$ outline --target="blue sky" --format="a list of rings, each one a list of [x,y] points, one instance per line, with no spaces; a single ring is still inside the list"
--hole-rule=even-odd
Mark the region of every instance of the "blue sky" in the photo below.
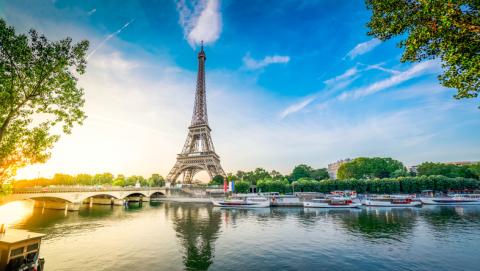
[[[27,176],[34,174],[48,175],[58,171],[70,173],[107,171],[118,173],[147,175],[156,172],[167,174],[183,144],[192,111],[197,64],[196,53],[200,40],[205,40],[207,59],[207,89],[210,125],[213,130],[213,140],[226,171],[247,170],[259,166],[288,173],[295,164],[306,163],[319,168],[342,158],[364,156],[389,156],[411,165],[424,161],[479,160],[478,136],[480,132],[478,100],[453,100],[454,90],[441,87],[436,78],[441,70],[439,61],[400,64],[402,50],[397,47],[398,39],[381,42],[366,34],[370,13],[361,1],[222,1],[210,0],[188,1],[101,1],[10,1],[0,0],[0,15],[22,33],[33,27],[54,40],[70,35],[74,40],[87,39],[91,41],[87,74],[79,78],[79,83],[86,91],[88,119],[82,127],[77,127],[72,135],[64,136],[54,149],[51,160],[45,164],[30,167],[19,174]]]

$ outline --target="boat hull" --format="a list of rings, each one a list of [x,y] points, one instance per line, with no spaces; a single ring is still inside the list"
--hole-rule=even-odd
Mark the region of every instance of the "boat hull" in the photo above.
[[[212,204],[217,207],[228,208],[266,208],[270,207],[270,202],[266,201],[266,202],[240,202],[220,201],[218,201],[212,200]]]
[[[461,199],[441,198],[422,198],[420,199],[423,204],[432,205],[451,205],[455,206],[462,205],[480,205],[480,200],[474,199]]]
[[[362,204],[368,207],[419,207],[423,204],[421,203],[423,202],[413,201],[409,203],[394,203],[382,201],[368,200],[366,200],[362,202]]]
[[[359,203],[352,203],[344,205],[342,205],[338,204],[338,205],[326,203],[310,202],[304,202],[303,205],[306,208],[330,208],[334,209],[351,208],[358,208],[362,205]]]

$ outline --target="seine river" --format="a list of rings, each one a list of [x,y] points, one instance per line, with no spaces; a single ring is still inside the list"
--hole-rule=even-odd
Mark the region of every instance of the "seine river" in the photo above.
[[[128,208],[104,206],[84,207],[78,212],[68,212],[36,209],[28,202],[18,202],[14,204],[16,220],[10,226],[48,234],[42,244],[41,255],[46,261],[46,270],[253,270],[479,270],[480,262],[480,207],[428,207],[409,209],[310,210],[299,208],[277,208],[258,210],[232,210],[218,209],[205,204],[167,203],[132,205]]]

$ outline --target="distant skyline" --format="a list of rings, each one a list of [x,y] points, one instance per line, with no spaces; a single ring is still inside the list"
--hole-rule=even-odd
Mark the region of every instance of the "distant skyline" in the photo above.
[[[90,39],[87,73],[79,78],[79,85],[85,89],[87,119],[82,126],[74,127],[72,135],[63,135],[53,150],[51,159],[46,164],[30,166],[19,171],[18,178],[30,178],[58,173],[110,173],[145,176],[155,173],[167,175],[183,145],[193,109],[199,42],[204,39],[206,56],[207,104],[213,140],[225,171],[252,170],[257,167],[288,173],[297,164],[303,163],[319,168],[341,159],[363,156],[391,157],[411,166],[426,161],[438,162],[480,160],[478,137],[480,133],[479,99],[457,100],[451,98],[457,90],[441,87],[436,78],[442,68],[437,60],[418,63],[399,63],[402,52],[396,45],[399,39],[382,42],[366,34],[370,13],[362,1],[221,1],[212,0],[184,1],[124,1],[118,6],[118,1],[0,0],[0,16],[21,33],[33,27],[52,41],[69,36],[76,40]]]

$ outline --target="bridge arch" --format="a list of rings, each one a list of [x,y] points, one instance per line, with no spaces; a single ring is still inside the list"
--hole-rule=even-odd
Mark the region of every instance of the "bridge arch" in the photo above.
[[[119,197],[114,195],[111,193],[99,192],[101,193],[89,194],[91,195],[86,195],[79,200],[80,202],[84,202],[86,200],[90,198],[96,198],[94,197],[104,196],[109,197],[115,199],[119,199]]]
[[[124,199],[132,196],[136,196],[149,197],[149,195],[147,195],[141,191],[130,191],[132,192],[128,193],[123,197]]]

